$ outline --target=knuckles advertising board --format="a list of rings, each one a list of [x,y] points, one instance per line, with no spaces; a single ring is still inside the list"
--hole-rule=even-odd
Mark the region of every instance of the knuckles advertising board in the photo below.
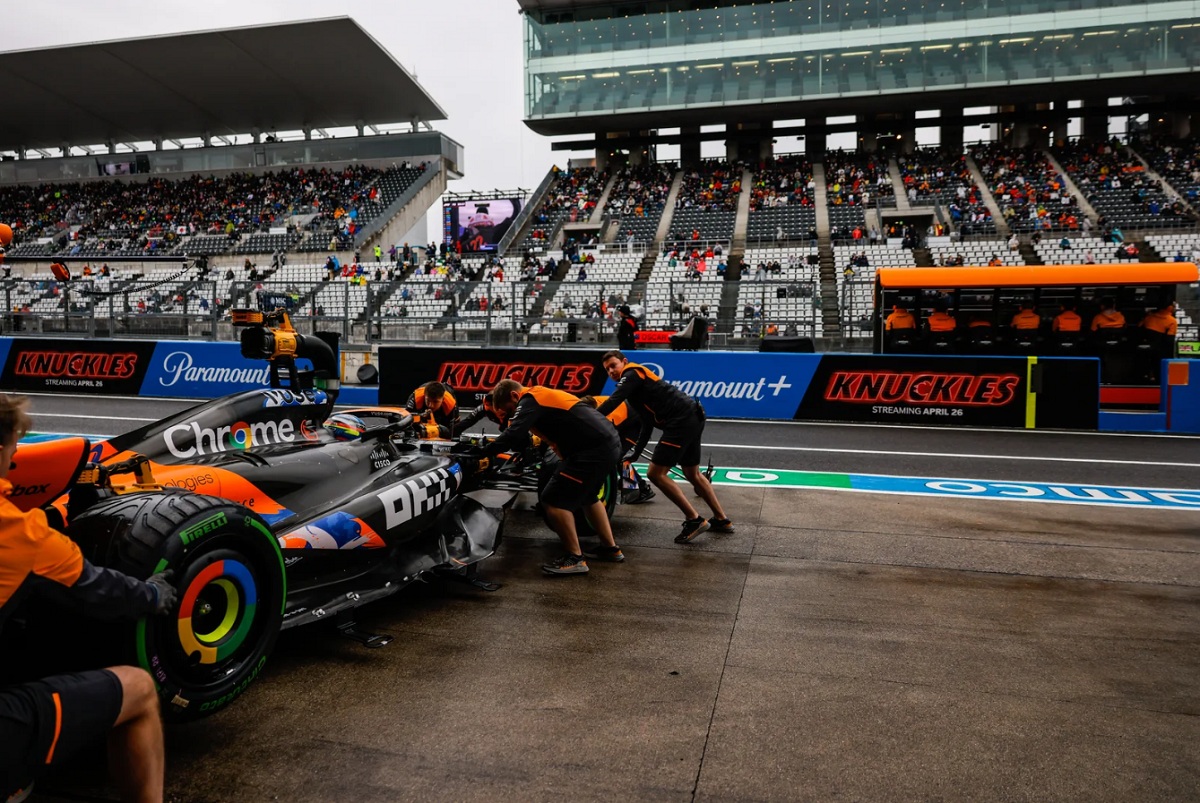
[[[19,338],[8,341],[2,381],[5,389],[26,392],[55,392],[135,395],[139,393],[155,347],[153,341],[111,341]]]
[[[411,392],[424,383],[437,380],[445,384],[458,395],[460,408],[473,406],[502,379],[511,378],[526,386],[540,385],[569,392],[580,396],[599,393],[607,378],[599,362],[604,350],[596,350],[425,348],[381,347],[379,351],[380,377],[379,400],[381,404],[403,405]]]

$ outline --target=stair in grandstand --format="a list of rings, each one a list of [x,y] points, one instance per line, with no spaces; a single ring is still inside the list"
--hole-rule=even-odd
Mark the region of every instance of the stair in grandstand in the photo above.
[[[652,248],[647,251],[643,258],[636,277],[635,281],[643,284],[649,279],[657,260],[657,250]]]
[[[1019,251],[1026,265],[1044,265],[1044,262],[1031,243],[1026,240],[1021,240],[1019,247]]]
[[[737,320],[741,282],[731,279],[727,271],[726,279],[723,284],[718,310],[716,331],[731,333]]]
[[[748,168],[742,175],[742,190],[739,196],[729,257],[732,259],[735,254],[740,257],[744,253],[747,243],[747,235],[749,220],[750,204],[754,181],[754,175]]]
[[[1081,211],[1086,214],[1093,224],[1098,224],[1099,215],[1088,198],[1080,189],[1071,176],[1063,167],[1057,158],[1049,149],[1045,149],[1043,153],[1057,172],[1063,177],[1064,185],[1077,200]]]
[[[605,208],[614,185],[617,179],[617,174],[614,172],[608,179],[602,192],[589,218],[588,222],[592,224],[600,224],[603,218]]]
[[[682,185],[683,171],[679,170],[675,173],[670,190],[667,196],[651,250],[660,247],[670,234],[675,212],[675,206]]]
[[[898,161],[895,157],[891,157],[888,162],[889,168],[889,175],[895,196],[898,209],[902,211],[909,211],[911,207],[901,175],[901,172]]]
[[[990,212],[998,234],[1007,239],[1011,235],[1012,231],[988,185],[973,156],[968,152],[965,157],[965,162],[971,174],[973,180],[980,193],[980,197]]]
[[[543,317],[548,302],[556,293],[560,285],[568,275],[572,264],[567,259],[559,259],[555,273],[546,282],[543,290],[530,307],[528,315],[531,320],[537,320]]]

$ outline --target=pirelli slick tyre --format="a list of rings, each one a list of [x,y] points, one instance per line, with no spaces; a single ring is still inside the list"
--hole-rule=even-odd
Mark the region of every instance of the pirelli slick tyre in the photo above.
[[[286,576],[279,544],[262,519],[242,506],[214,497],[179,492],[128,495],[104,502],[72,521],[72,533],[97,538],[97,553],[106,565],[142,579],[171,568],[179,602],[169,615],[147,617],[138,623],[132,646],[137,663],[151,673],[159,689],[164,715],[174,721],[197,719],[225,707],[242,694],[259,676],[279,634],[286,595]]]
[[[606,516],[611,523],[617,505],[621,487],[620,476],[615,466],[605,479],[604,483],[598,493],[598,500],[604,503]],[[559,460],[553,453],[548,451],[538,474],[538,491],[540,495],[559,466]],[[575,513],[576,533],[581,536],[595,535],[595,529],[581,510]]]

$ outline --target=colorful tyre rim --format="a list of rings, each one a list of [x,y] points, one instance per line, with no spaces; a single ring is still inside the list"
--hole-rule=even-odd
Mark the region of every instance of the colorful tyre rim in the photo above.
[[[233,656],[246,640],[256,619],[258,592],[253,574],[242,562],[231,558],[225,558],[210,564],[193,577],[185,590],[179,607],[177,627],[180,644],[185,654],[202,665],[212,665]]]

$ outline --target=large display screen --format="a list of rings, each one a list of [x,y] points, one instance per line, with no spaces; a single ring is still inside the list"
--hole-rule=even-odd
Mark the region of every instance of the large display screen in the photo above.
[[[448,247],[454,248],[455,243],[461,242],[463,252],[475,252],[494,251],[520,211],[523,200],[519,198],[504,199],[464,200],[445,201],[443,207],[443,220],[444,240]]]

